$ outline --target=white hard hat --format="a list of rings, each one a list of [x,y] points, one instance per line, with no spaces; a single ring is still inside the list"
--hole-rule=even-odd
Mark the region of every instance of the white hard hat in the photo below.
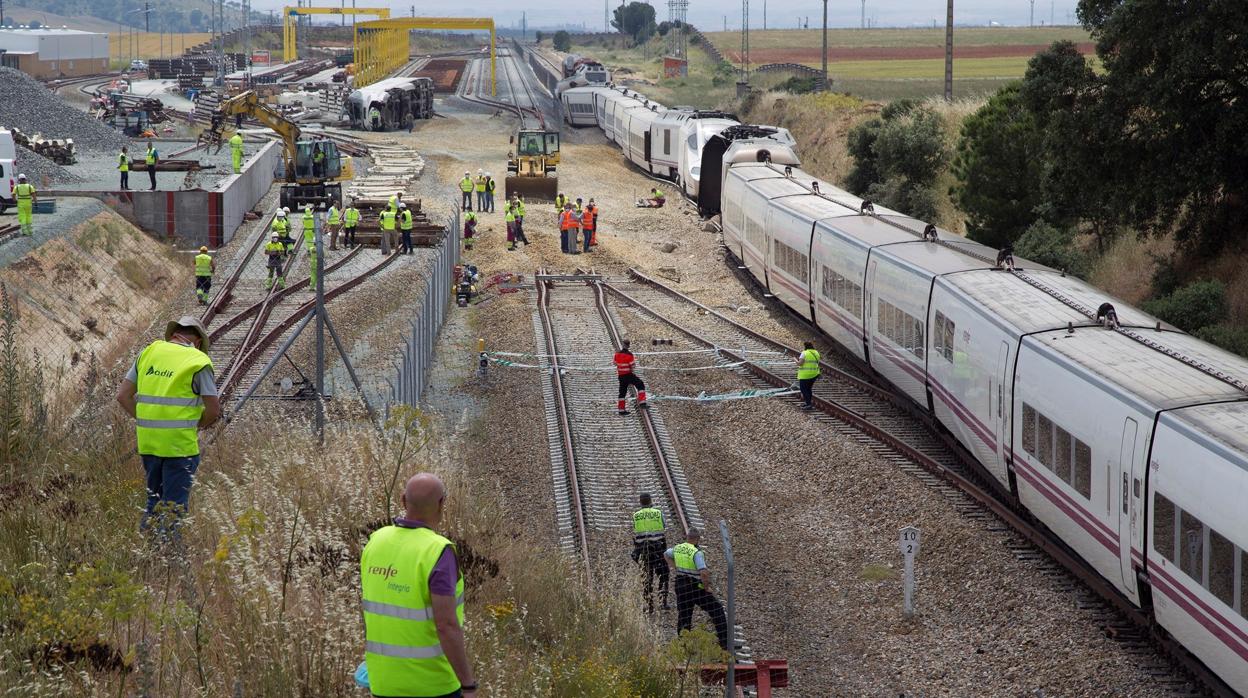
[[[492,173],[486,171],[485,176],[490,177],[492,176]]]
[[[399,208],[405,209],[406,207],[407,209],[407,205],[405,202],[401,202],[398,204]]]
[[[285,207],[285,205],[282,209],[285,213],[289,213],[291,209],[289,207]]]
[[[478,170],[478,174],[482,174],[483,171],[480,167]]]
[[[278,232],[274,231],[272,232],[271,233],[271,238],[276,239],[280,238]]]
[[[28,177],[24,174],[19,174],[18,177],[19,180],[26,180],[27,178]]]
[[[279,210],[276,212],[276,216],[280,218],[284,218],[286,215],[286,211],[284,210]]]

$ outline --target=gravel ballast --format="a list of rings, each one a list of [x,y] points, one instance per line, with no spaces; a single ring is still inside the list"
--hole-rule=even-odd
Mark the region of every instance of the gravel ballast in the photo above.
[[[17,128],[28,134],[41,134],[48,138],[60,139],[67,138],[73,139],[78,149],[100,152],[115,151],[130,142],[123,135],[68,104],[35,79],[23,72],[0,66],[0,127]]]

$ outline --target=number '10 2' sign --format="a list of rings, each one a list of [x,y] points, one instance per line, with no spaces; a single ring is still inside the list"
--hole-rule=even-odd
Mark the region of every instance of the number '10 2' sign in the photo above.
[[[912,526],[908,526],[900,529],[899,540],[899,549],[902,554],[906,556],[912,556],[917,555],[920,549],[921,539],[921,531],[916,527]]]

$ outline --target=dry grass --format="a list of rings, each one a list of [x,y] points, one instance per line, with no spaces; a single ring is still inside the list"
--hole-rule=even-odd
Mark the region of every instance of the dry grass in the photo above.
[[[751,108],[741,115],[742,119],[754,123],[774,124],[789,129],[799,144],[804,168],[819,176],[834,182],[840,182],[851,168],[853,161],[846,148],[846,136],[854,126],[877,115],[882,105],[835,93],[796,95],[771,92],[760,96]]]
[[[119,33],[115,28],[109,32],[109,44],[110,60],[115,61],[124,60],[128,62],[132,57],[144,59],[180,56],[184,50],[210,40],[212,35],[208,33],[163,34],[154,32],[150,33],[137,32],[133,34],[127,32]]]
[[[1157,266],[1156,259],[1169,257],[1174,254],[1174,244],[1171,238],[1148,238],[1125,234],[1115,240],[1094,262],[1088,279],[1091,284],[1137,306],[1152,295],[1152,278]]]
[[[562,695],[615,697],[687,695],[673,667],[681,654],[663,646],[629,594],[588,592],[571,560],[542,550],[540,542],[508,518],[496,484],[472,478],[467,465],[447,458],[463,449],[427,447],[452,435],[441,425],[409,407],[394,410],[383,434],[350,418],[333,422],[321,446],[304,424],[253,407],[254,420],[238,422],[206,447],[180,549],[151,544],[136,532],[143,494],[142,471],[134,450],[133,423],[110,403],[121,365],[107,375],[94,370],[74,387],[74,400],[62,403],[39,400],[49,369],[18,350],[12,305],[0,306],[0,442],[0,663],[0,683],[13,695],[359,696],[349,677],[362,657],[358,559],[369,532],[397,514],[397,494],[403,478],[422,469],[442,474],[450,490],[445,530],[457,543],[468,586],[467,632],[470,651],[488,696]]]
[[[1058,40],[1081,42],[1090,41],[1090,36],[1083,28],[1075,26],[1058,26],[1039,28],[1006,27],[992,28],[955,28],[954,35],[955,46],[999,46],[1048,44]],[[894,28],[861,30],[841,28],[828,30],[829,47],[886,47],[943,46],[945,41],[944,26],[937,28],[910,29]],[[816,29],[802,30],[787,29],[762,31],[752,28],[750,32],[751,49],[787,48],[821,48],[822,32]],[[734,50],[740,46],[740,33],[736,31],[723,32],[709,32],[705,35],[722,50]]]

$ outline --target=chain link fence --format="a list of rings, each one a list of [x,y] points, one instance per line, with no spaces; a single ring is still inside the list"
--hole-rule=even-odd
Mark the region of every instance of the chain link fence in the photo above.
[[[386,379],[391,389],[385,403],[387,415],[390,407],[398,404],[417,405],[422,397],[434,359],[434,349],[438,335],[446,319],[456,283],[455,268],[460,262],[462,226],[458,202],[453,202],[452,210],[447,217],[447,233],[437,248],[433,263],[424,278],[424,287],[418,291],[421,299],[410,322],[410,330],[394,359],[395,373],[393,380]]]

